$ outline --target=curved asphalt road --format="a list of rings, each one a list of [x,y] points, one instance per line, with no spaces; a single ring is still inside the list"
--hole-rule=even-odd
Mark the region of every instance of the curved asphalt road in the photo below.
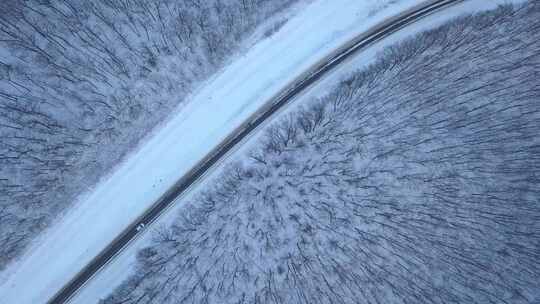
[[[140,231],[137,227],[141,224],[147,226],[151,224],[173,204],[177,198],[183,194],[225,156],[241,141],[245,138],[254,130],[286,104],[293,100],[296,95],[317,81],[327,72],[331,70],[361,49],[365,48],[409,24],[414,22],[434,12],[466,0],[430,0],[374,26],[328,56],[318,64],[298,77],[292,84],[273,98],[259,111],[243,124],[207,155],[169,190],[150,208],[136,221],[129,226],[118,236],[58,292],[46,303],[53,304],[66,303],[101,269],[109,262],[131,242],[135,239]]]

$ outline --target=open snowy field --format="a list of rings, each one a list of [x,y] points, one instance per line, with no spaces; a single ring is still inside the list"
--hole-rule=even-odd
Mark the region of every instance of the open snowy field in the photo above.
[[[185,106],[148,139],[146,143],[125,160],[111,176],[104,180],[92,191],[81,197],[77,206],[64,216],[62,220],[49,229],[18,263],[11,265],[4,273],[3,283],[0,287],[0,297],[7,303],[42,303],[61,287],[121,231],[134,220],[168,189],[203,156],[270,98],[308,68],[371,25],[418,3],[412,0],[390,1],[321,1],[315,1],[292,18],[272,36],[257,43],[243,56],[237,58],[199,89]],[[79,303],[94,303],[100,298],[105,296],[127,276],[136,250],[140,248],[150,233],[143,237],[87,286],[74,302]],[[396,37],[379,44],[370,51],[359,56],[354,66],[367,63],[377,49],[388,43],[437,24],[460,13],[489,8],[503,1],[472,0],[458,7],[432,17],[419,24],[409,28]],[[313,92],[318,95],[326,89],[322,84]],[[326,78],[328,82],[336,81],[338,73]]]

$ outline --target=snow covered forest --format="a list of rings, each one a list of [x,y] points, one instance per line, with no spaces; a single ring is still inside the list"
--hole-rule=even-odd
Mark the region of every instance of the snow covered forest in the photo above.
[[[87,1],[75,0],[45,1],[1,0],[0,6],[0,270],[23,251],[33,237],[49,225],[55,217],[72,205],[77,195],[92,186],[120,160],[147,133],[182,103],[195,86],[220,68],[231,55],[239,52],[243,41],[256,27],[290,6],[298,0],[188,0],[184,1],[104,0]],[[277,20],[277,25],[267,25],[269,33],[285,20]]]
[[[540,2],[532,1],[518,6],[507,5],[492,11],[460,18],[385,49],[374,63],[347,76],[323,98],[310,100],[269,127],[248,153],[240,156],[183,207],[174,225],[156,230],[152,245],[138,252],[136,270],[102,304],[141,303],[538,303],[540,299],[540,52]]]

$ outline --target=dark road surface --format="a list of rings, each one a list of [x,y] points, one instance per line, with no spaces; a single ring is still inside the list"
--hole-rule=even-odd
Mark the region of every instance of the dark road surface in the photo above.
[[[466,0],[432,0],[418,6],[373,27],[333,53],[311,69],[303,74],[291,85],[274,98],[262,109],[242,125],[204,158],[182,178],[136,221],[129,226],[110,244],[59,291],[46,303],[55,304],[67,303],[77,292],[87,282],[131,242],[142,229],[136,227],[144,223],[144,230],[152,223],[169,207],[211,168],[217,163],[243,139],[282,107],[293,99],[299,93],[321,78],[325,73],[331,70],[360,50],[367,47],[407,25],[438,10]]]

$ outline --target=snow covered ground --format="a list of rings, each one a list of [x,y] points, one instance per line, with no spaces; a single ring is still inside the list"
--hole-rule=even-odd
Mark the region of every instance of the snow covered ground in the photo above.
[[[200,88],[191,98],[190,102],[123,163],[113,174],[103,181],[91,192],[84,195],[76,207],[39,239],[38,243],[32,247],[19,263],[15,263],[5,272],[0,289],[0,298],[7,303],[44,303],[49,298],[85,265],[123,229],[134,220],[168,189],[204,155],[277,92],[315,63],[371,25],[420,2],[416,0],[359,1],[355,0],[317,0],[293,17],[274,35],[257,43],[243,56],[232,61],[230,65]],[[140,239],[124,252],[102,272],[74,299],[73,303],[93,303],[105,296],[128,275],[136,252],[152,234],[147,231]],[[357,67],[368,62],[381,47],[427,27],[432,27],[460,13],[489,8],[506,1],[471,0],[410,27],[359,56],[351,66]],[[324,91],[326,86],[337,80],[339,74],[347,70],[346,67],[329,75],[311,94],[319,94]],[[162,225],[172,218],[173,210],[161,220]]]

